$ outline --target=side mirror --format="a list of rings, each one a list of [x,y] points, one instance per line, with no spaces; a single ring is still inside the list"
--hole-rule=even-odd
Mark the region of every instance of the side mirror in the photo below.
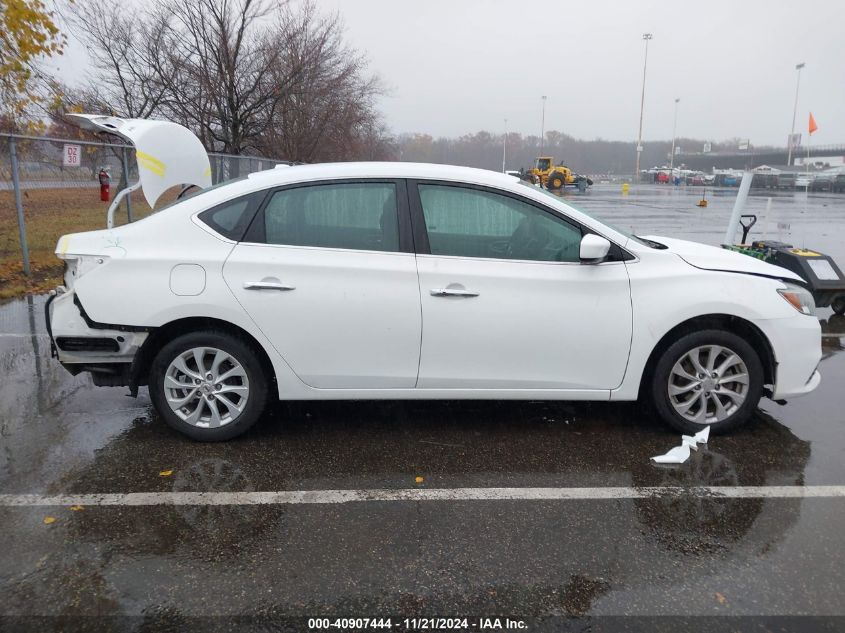
[[[605,238],[595,234],[585,234],[580,243],[580,260],[582,264],[597,264],[603,261],[607,256],[611,247],[611,243]]]

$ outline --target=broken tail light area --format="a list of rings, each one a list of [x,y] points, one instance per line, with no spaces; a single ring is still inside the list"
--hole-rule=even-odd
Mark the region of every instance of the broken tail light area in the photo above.
[[[63,279],[65,288],[69,290],[73,289],[76,280],[80,278],[88,272],[108,262],[109,257],[100,255],[87,255],[65,254],[57,253],[58,257],[64,261],[64,268]]]
[[[76,281],[84,275],[102,265],[108,263],[112,256],[125,253],[118,240],[105,231],[84,233],[68,234],[61,236],[56,245],[55,254],[64,264],[64,286],[68,291],[72,291]],[[102,253],[106,251],[108,255]]]

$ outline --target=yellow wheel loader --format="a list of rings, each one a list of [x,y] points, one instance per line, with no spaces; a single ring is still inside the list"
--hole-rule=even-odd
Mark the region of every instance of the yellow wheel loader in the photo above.
[[[535,167],[528,172],[533,182],[542,186],[550,190],[557,190],[562,189],[567,186],[572,186],[577,187],[580,191],[585,191],[587,187],[593,184],[592,180],[584,176],[575,173],[563,164],[554,165],[554,157],[538,157],[535,163]]]

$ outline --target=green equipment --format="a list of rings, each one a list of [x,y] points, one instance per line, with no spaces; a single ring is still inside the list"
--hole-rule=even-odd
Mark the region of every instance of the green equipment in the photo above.
[[[740,215],[740,224],[743,230],[742,245],[723,245],[724,248],[748,255],[792,271],[804,279],[813,296],[817,307],[831,307],[837,315],[845,314],[845,276],[831,257],[813,250],[793,247],[793,245],[777,241],[757,241],[747,244],[748,233],[756,222],[757,216],[752,214]]]

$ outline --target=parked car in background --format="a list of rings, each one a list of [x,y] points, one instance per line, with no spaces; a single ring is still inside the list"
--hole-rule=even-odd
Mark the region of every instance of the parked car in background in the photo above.
[[[787,173],[782,173],[777,175],[777,188],[784,190],[791,190],[795,189],[796,185],[796,178],[795,174]]]
[[[501,173],[446,165],[401,163],[348,163],[295,166],[266,171],[203,191],[133,224],[61,237],[56,251],[66,268],[64,285],[47,304],[48,327],[58,360],[72,373],[89,372],[98,386],[147,386],[155,408],[169,426],[197,440],[223,440],[239,435],[260,419],[268,400],[478,399],[642,401],[650,404],[663,420],[682,432],[727,431],[746,420],[764,395],[779,401],[809,392],[819,384],[820,332],[812,297],[795,273],[737,253],[677,239],[636,236],[601,221],[549,193]]]
[[[834,174],[821,172],[815,175],[810,185],[810,191],[827,192],[832,192],[835,178]]]
[[[796,175],[796,188],[802,189],[809,188],[813,181],[813,175],[807,173]]]

